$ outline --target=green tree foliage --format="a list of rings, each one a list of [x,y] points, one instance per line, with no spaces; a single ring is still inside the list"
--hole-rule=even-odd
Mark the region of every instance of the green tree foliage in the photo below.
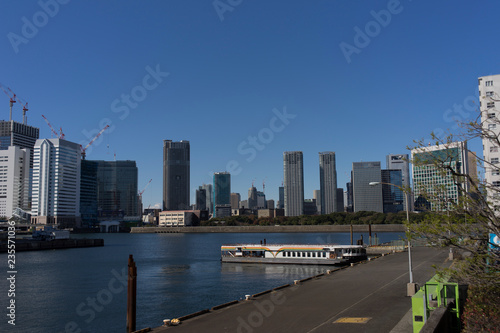
[[[498,314],[498,302],[500,298],[500,251],[490,240],[490,234],[500,235],[499,211],[500,187],[465,171],[460,165],[466,161],[457,162],[457,142],[486,139],[491,141],[500,148],[500,139],[482,123],[479,118],[474,121],[460,124],[463,130],[461,134],[449,135],[445,138],[432,137],[435,146],[440,146],[440,153],[413,155],[420,157],[412,159],[414,166],[427,165],[430,170],[435,170],[437,179],[451,179],[451,184],[444,181],[429,182],[415,193],[415,197],[419,197],[433,213],[424,215],[419,224],[410,224],[411,236],[425,238],[429,244],[436,246],[451,246],[463,254],[463,260],[458,261],[449,269],[443,272],[459,283],[467,284],[471,287],[464,317],[464,324],[468,332],[498,332],[500,321]],[[472,153],[477,161],[477,168],[482,175],[499,167]],[[421,139],[413,148],[421,152],[429,151]],[[458,188],[458,199],[450,198],[449,191],[450,185]],[[498,122],[496,118],[492,121]]]

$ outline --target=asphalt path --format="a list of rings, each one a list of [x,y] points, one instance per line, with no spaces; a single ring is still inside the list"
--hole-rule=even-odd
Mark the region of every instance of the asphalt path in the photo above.
[[[274,332],[320,333],[327,332],[390,332],[411,308],[411,299],[406,295],[409,276],[408,253],[402,252],[383,256],[371,261],[362,263],[294,285],[243,301],[225,308],[217,310],[183,321],[179,326],[159,327],[152,330],[154,332],[175,333],[194,332],[218,333],[229,332],[241,333]],[[413,247],[412,252],[413,272],[414,282],[422,285],[436,273],[432,265],[449,266],[447,250],[422,247]],[[407,332],[412,332],[409,326]]]

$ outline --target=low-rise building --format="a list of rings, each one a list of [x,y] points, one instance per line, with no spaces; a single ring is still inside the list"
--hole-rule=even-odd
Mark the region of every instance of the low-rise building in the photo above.
[[[192,226],[197,224],[199,220],[197,216],[194,211],[176,210],[178,211],[164,211],[160,212],[159,217],[159,227],[175,227]]]

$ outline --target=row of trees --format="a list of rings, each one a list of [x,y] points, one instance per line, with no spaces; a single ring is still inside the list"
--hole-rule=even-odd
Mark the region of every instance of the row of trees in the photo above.
[[[353,213],[340,212],[322,215],[305,215],[294,217],[281,217],[269,218],[263,217],[259,218],[255,215],[245,216],[234,216],[222,218],[212,218],[211,220],[202,222],[201,225],[209,226],[210,225],[218,225],[222,224],[230,226],[265,225],[339,225],[362,224],[402,224],[406,222],[406,212],[392,213],[382,213],[362,211]],[[424,220],[427,213],[410,213],[410,221],[413,223],[418,223]]]

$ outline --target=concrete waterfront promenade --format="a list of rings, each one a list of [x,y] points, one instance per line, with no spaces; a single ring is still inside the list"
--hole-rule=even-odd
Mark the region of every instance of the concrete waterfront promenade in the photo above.
[[[193,332],[220,333],[225,332],[246,333],[269,332],[313,332],[317,333],[328,332],[412,332],[411,317],[405,316],[411,308],[411,299],[406,296],[406,289],[409,279],[407,251],[387,255],[357,264],[353,267],[348,267],[301,282],[297,285],[283,286],[272,291],[253,296],[248,300],[242,300],[226,307],[211,309],[204,314],[188,319],[182,319],[180,326],[160,327],[150,330],[154,332],[168,332],[172,333]],[[412,247],[414,281],[422,285],[433,276],[435,271],[432,265],[449,266],[447,250],[422,247]]]
[[[349,233],[351,225],[279,225],[275,226],[208,226],[186,227],[135,227],[131,228],[131,233],[292,233],[296,232],[305,233],[330,232]],[[405,226],[401,224],[378,224],[376,225],[371,225],[371,229],[372,233],[383,232],[406,232]],[[360,233],[369,233],[369,225],[352,225],[353,230],[353,232]]]

